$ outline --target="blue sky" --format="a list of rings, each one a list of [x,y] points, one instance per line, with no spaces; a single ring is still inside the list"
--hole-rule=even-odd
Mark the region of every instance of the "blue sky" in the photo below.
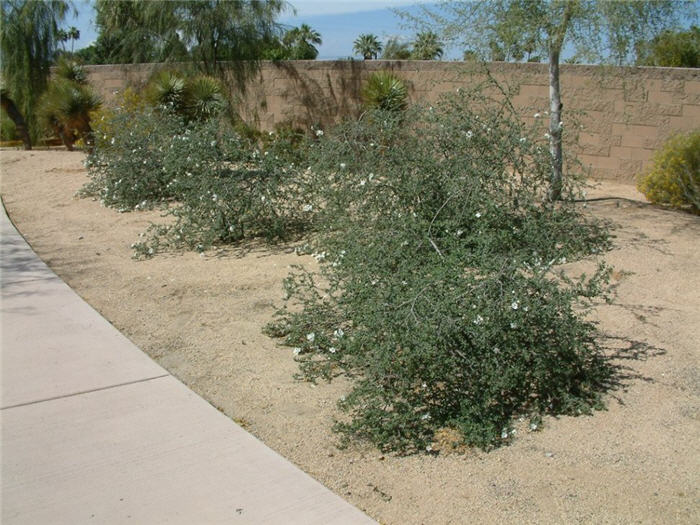
[[[391,8],[407,8],[418,3],[429,3],[415,0],[290,0],[297,13],[285,12],[279,19],[281,23],[296,26],[306,23],[321,34],[323,42],[319,49],[319,59],[327,59],[346,58],[352,55],[353,42],[360,33],[374,33],[384,42],[394,35],[410,41],[414,31],[402,27],[402,22],[391,10]],[[92,0],[74,0],[74,4],[79,12],[78,17],[70,17],[65,21],[66,26],[76,26],[80,31],[81,37],[75,46],[75,50],[87,46],[98,37],[94,24],[94,12]]]

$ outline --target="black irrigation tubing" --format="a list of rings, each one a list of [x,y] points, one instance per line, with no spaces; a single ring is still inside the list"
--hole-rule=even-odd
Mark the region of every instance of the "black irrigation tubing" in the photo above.
[[[581,199],[574,199],[569,202],[590,202],[610,200],[622,200],[638,204],[650,204],[645,202],[633,199],[621,197],[597,197],[599,198]]]

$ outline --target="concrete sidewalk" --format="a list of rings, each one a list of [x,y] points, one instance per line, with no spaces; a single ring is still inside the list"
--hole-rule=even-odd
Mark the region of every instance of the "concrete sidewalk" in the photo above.
[[[374,522],[235,424],[150,359],[87,304],[42,263],[10,223],[3,209],[1,221],[1,273],[2,301],[0,309],[2,376],[0,407],[2,479],[1,518],[2,524],[159,523],[206,524],[212,523],[347,524],[369,524]]]

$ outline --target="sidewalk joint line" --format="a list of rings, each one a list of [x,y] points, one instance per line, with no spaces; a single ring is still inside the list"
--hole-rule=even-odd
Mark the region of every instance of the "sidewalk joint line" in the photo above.
[[[21,407],[62,399],[111,389],[149,381],[165,377],[171,376],[171,374],[167,373],[161,375],[122,383],[73,393],[22,403],[1,407],[0,410],[3,410]]]

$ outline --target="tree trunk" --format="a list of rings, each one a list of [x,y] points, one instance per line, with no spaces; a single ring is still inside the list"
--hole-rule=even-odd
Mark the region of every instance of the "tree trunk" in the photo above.
[[[13,101],[3,93],[0,96],[0,101],[1,105],[15,125],[17,133],[19,134],[23,141],[25,150],[31,150],[32,148],[31,140],[28,131],[25,120]]]
[[[562,134],[562,107],[560,91],[559,70],[559,65],[560,51],[552,46],[549,53],[549,85],[550,107],[550,123],[549,127],[551,160],[552,164],[550,181],[549,196],[550,201],[560,200],[562,191],[563,175]]]

